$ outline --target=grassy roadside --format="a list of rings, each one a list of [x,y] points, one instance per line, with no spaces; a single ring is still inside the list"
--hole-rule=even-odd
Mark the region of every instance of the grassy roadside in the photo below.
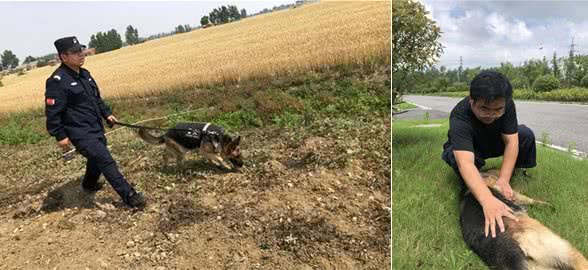
[[[396,107],[400,110],[405,110],[417,108],[418,107],[413,104],[405,102],[403,102],[401,103],[396,105]]]
[[[486,269],[483,264],[476,255],[471,252],[463,242],[459,226],[457,178],[452,171],[441,159],[442,144],[445,142],[448,125],[447,120],[425,121],[428,123],[437,123],[443,126],[432,128],[418,128],[413,126],[426,122],[421,121],[394,121],[392,142],[393,152],[393,221],[393,248],[394,252],[393,269]],[[588,178],[583,174],[588,168],[588,160],[576,160],[566,153],[538,146],[538,167],[531,170],[531,177],[515,176],[512,181],[513,188],[532,197],[551,202],[555,207],[555,211],[535,206],[529,210],[529,214],[540,221],[572,243],[585,255],[588,251],[588,236],[585,231],[588,226],[588,208],[584,206],[588,197],[585,191],[588,187]],[[501,159],[489,159],[486,168],[499,167]]]

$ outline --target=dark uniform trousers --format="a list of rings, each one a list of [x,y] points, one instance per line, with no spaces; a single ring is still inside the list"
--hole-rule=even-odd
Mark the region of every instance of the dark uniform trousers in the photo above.
[[[532,168],[536,166],[536,150],[535,135],[531,129],[524,125],[518,125],[519,153],[515,164],[515,168]],[[499,140],[493,148],[496,151],[479,151],[478,149],[474,149],[475,161],[475,165],[479,171],[485,164],[485,159],[497,157],[504,155],[505,146],[503,140]],[[449,145],[443,149],[442,158],[461,178],[461,176],[451,145]]]
[[[93,139],[86,140],[78,151],[87,159],[85,176],[82,181],[83,185],[91,186],[91,185],[96,184],[101,174],[102,174],[117,193],[125,200],[132,188],[120,172],[116,162],[110,153],[107,147],[107,142],[105,137]]]

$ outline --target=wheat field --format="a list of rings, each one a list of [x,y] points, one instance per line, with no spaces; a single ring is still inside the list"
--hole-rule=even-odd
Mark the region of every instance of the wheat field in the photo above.
[[[287,72],[297,73],[335,64],[366,64],[372,58],[390,59],[391,1],[323,1],[288,10],[284,10],[249,18],[236,22],[154,40],[106,53],[87,57],[85,66],[98,82],[103,97],[145,96],[179,88],[191,87],[227,81],[237,81],[260,76],[274,76]],[[0,113],[22,111],[43,107],[45,81],[54,70],[55,66],[33,69],[23,76],[9,75],[2,79],[4,86],[0,88]]]

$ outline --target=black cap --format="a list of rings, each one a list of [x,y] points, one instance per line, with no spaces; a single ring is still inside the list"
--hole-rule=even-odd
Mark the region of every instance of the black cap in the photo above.
[[[74,36],[70,36],[72,37],[67,37],[61,38],[55,41],[54,44],[59,54],[67,51],[75,52],[86,48],[86,46],[79,43],[78,39]]]

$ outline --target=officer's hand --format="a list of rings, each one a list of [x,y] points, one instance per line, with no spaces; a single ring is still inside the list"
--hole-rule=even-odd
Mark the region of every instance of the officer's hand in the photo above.
[[[58,146],[62,148],[65,151],[69,151],[71,148],[71,143],[69,139],[70,138],[66,138],[58,142]]]
[[[108,121],[110,129],[111,127],[112,129],[117,121],[116,117],[115,117],[112,115],[111,115],[107,117],[107,121]]]
[[[113,115],[111,115],[107,117],[107,120],[111,123],[113,124],[117,122],[117,120],[115,116]]]

